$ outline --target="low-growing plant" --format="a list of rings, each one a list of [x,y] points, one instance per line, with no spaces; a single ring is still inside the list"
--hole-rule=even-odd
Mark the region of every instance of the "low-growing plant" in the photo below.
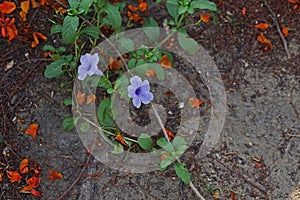
[[[175,37],[182,49],[191,54],[197,53],[198,48],[197,43],[192,39],[187,37],[185,18],[203,9],[213,12],[217,11],[216,4],[208,0],[167,0],[165,5],[170,16],[167,21],[167,27],[171,31],[166,38],[161,39],[159,25],[153,17],[145,18],[142,28],[145,34],[154,46],[135,46],[134,42],[129,38],[122,36],[122,19],[121,14],[126,6],[125,2],[110,3],[105,0],[68,0],[68,6],[65,14],[57,14],[57,20],[51,28],[51,35],[58,34],[66,45],[71,45],[72,49],[67,51],[65,47],[56,47],[49,45],[44,46],[44,50],[49,52],[53,61],[46,69],[44,74],[48,78],[54,78],[66,73],[73,81],[77,78],[82,81],[80,90],[76,91],[76,99],[65,99],[64,104],[73,106],[79,117],[74,118],[66,118],[63,122],[63,127],[65,131],[72,130],[80,121],[80,131],[87,132],[93,126],[100,130],[105,138],[114,146],[114,153],[121,153],[125,148],[138,147],[137,151],[156,151],[163,148],[161,158],[160,169],[164,170],[173,163],[177,176],[186,184],[190,184],[191,174],[179,158],[189,148],[183,136],[177,136],[172,140],[166,135],[155,142],[149,135],[143,133],[136,139],[123,136],[115,122],[115,118],[118,113],[112,107],[113,96],[118,94],[132,103],[134,107],[139,108],[144,104],[150,104],[154,97],[151,91],[149,81],[140,78],[151,70],[160,81],[165,79],[165,69],[162,64],[165,59],[171,68],[173,61],[172,54],[160,47],[170,42]],[[85,53],[87,48],[94,48],[101,37],[112,45],[112,49],[117,52],[118,58],[111,58],[105,69],[101,71],[98,67],[99,63],[105,65],[104,57],[109,58],[111,53],[105,50],[92,53]],[[96,101],[101,100],[97,106],[98,125],[87,119],[81,113],[86,105]],[[111,30],[110,34],[117,38],[116,46],[107,39],[102,32],[103,28]],[[99,98],[89,91],[89,84],[95,84],[104,94]],[[162,124],[161,128],[165,133],[165,128]],[[200,24],[200,20],[194,24]]]

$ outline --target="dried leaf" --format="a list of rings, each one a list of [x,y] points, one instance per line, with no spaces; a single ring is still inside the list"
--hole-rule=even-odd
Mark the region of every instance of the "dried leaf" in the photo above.
[[[19,14],[24,22],[25,20],[26,22],[26,17],[29,9],[30,3],[30,1],[28,0],[26,1],[21,2],[21,12]]]
[[[138,6],[138,8],[141,12],[145,12],[147,9],[147,3],[145,2],[140,2]]]
[[[202,101],[194,97],[190,97],[192,98],[189,98],[189,103],[190,103],[192,108],[198,108],[204,103]]]
[[[4,2],[0,4],[0,12],[3,14],[9,14],[15,10],[16,8],[16,7],[15,3],[6,1],[4,1]]]
[[[288,28],[287,27],[283,27],[282,30],[283,36],[286,37],[288,36]]]
[[[26,158],[22,160],[19,168],[20,173],[23,174],[28,173],[29,169],[28,167],[29,163],[29,159]]]
[[[87,105],[91,104],[91,103],[96,101],[97,99],[97,97],[93,94],[92,94],[88,96],[86,100],[86,103]]]
[[[266,39],[263,34],[264,33],[260,33],[258,37],[257,36],[257,41],[261,43],[262,45],[266,45],[269,46],[270,50],[272,50],[272,42],[271,44],[270,40]]]
[[[27,192],[33,189],[30,185],[27,185],[25,186],[19,190],[19,192],[24,193],[29,193]]]
[[[36,190],[33,189],[30,191],[32,195],[38,197],[42,196],[41,192],[40,192]]]
[[[7,33],[9,38],[8,39],[8,43],[9,43],[14,39],[15,39],[18,34],[18,30],[16,28],[15,23],[14,25],[15,19],[16,18],[12,18],[9,23],[6,27]]]
[[[156,71],[153,69],[149,69],[147,70],[145,75],[148,76],[152,76],[156,74]]]
[[[124,65],[121,60],[119,60],[115,59],[115,61],[111,56],[110,58],[110,65],[106,67],[106,70],[118,70],[124,66]]]
[[[26,181],[28,185],[32,187],[33,188],[35,188],[39,186],[41,179],[42,178],[38,178],[34,176],[31,177],[31,178]]]
[[[33,35],[32,33],[34,41],[32,42],[31,47],[34,48],[39,44],[39,40],[37,39],[41,39],[45,41],[47,40],[47,37],[42,34],[38,32],[33,32]]]
[[[25,134],[30,135],[34,138],[35,141],[36,139],[36,134],[38,130],[38,124],[36,123],[34,123],[30,125],[26,128]]]
[[[288,2],[293,3],[298,3],[300,1],[298,0],[288,0]]]
[[[19,182],[22,178],[22,177],[17,170],[15,171],[6,171],[7,175],[10,180],[11,183],[15,182]]]
[[[124,140],[120,132],[119,132],[115,138],[117,140],[123,145],[125,146],[129,146],[128,145]]]
[[[205,13],[207,14],[200,14],[200,17],[201,21],[205,22],[203,23],[208,23],[210,18],[210,13]]]
[[[162,59],[160,63],[161,65],[162,66],[166,68],[171,68],[171,63],[167,56],[165,54],[164,56],[163,54]]]
[[[37,8],[39,5],[35,0],[31,0],[32,6],[33,8]]]
[[[166,128],[165,129],[168,136],[169,140],[173,140],[175,136],[174,135],[171,131]]]
[[[246,11],[246,7],[243,7],[241,13],[243,17],[245,15],[247,10]]]
[[[79,90],[77,93],[76,99],[77,97],[77,101],[80,106],[83,106],[85,102],[86,94],[85,93],[81,93]]]
[[[258,29],[264,30],[268,28],[270,26],[266,23],[260,23],[254,26],[257,30]]]
[[[52,181],[54,181],[58,179],[62,179],[63,177],[63,175],[52,169],[50,169],[49,174],[49,179]]]

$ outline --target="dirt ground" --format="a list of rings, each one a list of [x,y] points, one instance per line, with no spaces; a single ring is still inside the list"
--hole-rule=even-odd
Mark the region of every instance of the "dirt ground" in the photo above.
[[[224,0],[215,2],[221,12],[218,16],[219,22],[215,24],[211,22],[187,28],[189,35],[208,51],[221,73],[226,90],[227,100],[227,112],[225,125],[220,139],[212,151],[203,159],[196,159],[195,155],[203,140],[199,135],[182,158],[192,174],[192,180],[196,187],[206,199],[215,199],[217,194],[220,199],[272,199],[276,200],[289,199],[300,199],[299,173],[300,167],[300,61],[300,10],[292,10],[292,4],[285,0],[273,1],[269,3],[281,26],[286,26],[290,30],[287,38],[288,48],[292,56],[288,60],[281,39],[268,9],[263,6],[263,1]],[[39,199],[59,199],[66,192],[63,199],[197,199],[191,189],[180,182],[173,170],[159,171],[141,174],[131,174],[110,169],[88,154],[76,131],[66,132],[62,130],[61,122],[64,118],[72,115],[70,107],[62,105],[64,99],[72,95],[59,87],[60,83],[68,80],[65,76],[58,79],[45,79],[43,73],[49,61],[43,57],[42,45],[32,50],[30,43],[18,38],[10,44],[0,37],[0,111],[1,135],[4,139],[1,143],[0,172],[16,169],[23,158],[30,158],[41,165],[42,180],[38,189],[44,195]],[[31,21],[33,26],[48,37],[48,41],[42,44],[60,44],[56,36],[48,36],[51,23],[47,20],[53,15],[52,10],[38,9],[31,10],[28,17]],[[18,191],[25,183],[10,183],[8,178],[3,176],[0,189],[0,199],[37,199],[30,194],[20,194]],[[253,25],[266,21],[270,26],[264,33],[273,45],[273,49],[265,51],[256,39],[260,32]],[[156,6],[149,1],[149,12],[161,23],[168,16],[162,5]],[[39,128],[36,140],[24,133],[24,129],[33,122],[39,123]],[[48,179],[50,168],[62,173],[63,179],[52,182]],[[10,70],[5,70],[6,63],[14,60],[14,65]],[[246,15],[241,15],[242,7],[247,7]],[[180,69],[184,68],[180,63],[175,63],[175,68]],[[187,20],[195,20],[200,15],[196,15]],[[75,185],[71,187],[75,180]]]

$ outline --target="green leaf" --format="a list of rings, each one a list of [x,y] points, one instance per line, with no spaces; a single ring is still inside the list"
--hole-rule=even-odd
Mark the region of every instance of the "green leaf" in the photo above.
[[[62,30],[62,39],[63,39],[65,43],[69,44],[74,43],[74,42],[76,39],[76,34],[77,28],[79,24],[79,18],[76,16],[66,16],[63,23]]]
[[[65,106],[72,105],[73,101],[72,103],[72,99],[65,99],[63,103],[64,103]]]
[[[172,143],[176,151],[180,146],[185,145],[186,147],[187,143],[184,138],[180,136],[176,136],[173,140]]]
[[[78,0],[68,0],[68,2],[70,6],[70,8],[75,9],[77,9],[79,5],[80,1]]]
[[[118,143],[114,145],[114,148],[112,152],[114,154],[119,154],[123,153],[124,149],[122,145]]]
[[[190,183],[190,179],[191,175],[189,171],[185,168],[183,163],[175,162],[174,166],[176,174],[185,184],[189,184]]]
[[[148,67],[146,63],[145,65],[146,62],[142,59],[138,61],[136,65],[136,68],[134,68],[134,73],[139,76],[141,77],[145,75],[147,71]]]
[[[135,58],[131,58],[128,62],[127,64],[129,69],[131,69],[135,67],[136,65],[136,59]]]
[[[138,141],[138,143],[142,149],[143,148],[144,150],[151,151],[153,148],[153,142],[150,136],[146,134],[141,134],[137,141]]]
[[[215,3],[208,0],[195,0],[191,2],[191,5],[195,8],[202,9],[206,9],[212,11],[217,11],[217,7]]]
[[[118,38],[117,44],[118,42],[118,49],[121,54],[124,54],[125,53],[134,51],[134,43],[131,39],[123,37],[119,39]]]
[[[56,49],[57,54],[58,53],[62,53],[66,52],[66,47],[60,47]]]
[[[159,80],[164,80],[165,76],[165,72],[164,69],[160,64],[156,63],[151,63],[149,64],[148,65],[148,69],[152,69],[155,70],[157,77]]]
[[[127,77],[126,76],[122,76],[122,77],[116,80],[114,84],[114,89],[117,90],[125,88],[127,88],[128,84],[129,86],[129,81]]]
[[[150,17],[145,19],[144,18],[143,30],[147,36],[153,43],[157,43],[160,33],[160,30],[157,23],[154,18]]]
[[[88,131],[90,128],[90,123],[86,121],[83,121],[80,125],[80,131],[84,132],[84,133]]]
[[[107,99],[103,99],[98,107],[98,113],[97,111],[98,119],[101,125],[108,127],[112,126],[114,124],[114,120],[112,118],[111,101],[110,99],[106,98]]]
[[[170,154],[174,153],[174,149],[173,145],[164,138],[162,138],[157,141],[157,145],[164,149],[168,154]]]
[[[106,89],[112,88],[112,84],[109,79],[105,76],[101,76],[99,79],[98,86],[103,88]]]
[[[94,27],[88,26],[90,27],[86,27],[81,30],[80,34],[85,34],[92,37],[96,39],[98,39],[100,34],[100,30],[96,27]]]
[[[70,130],[74,129],[75,125],[74,119],[72,118],[65,118],[63,121],[62,125],[65,132],[66,131],[72,131]]]
[[[174,162],[174,158],[168,156],[162,160],[160,164],[160,168],[162,169],[166,169],[168,166]]]
[[[44,51],[48,51],[55,52],[56,51],[55,47],[54,47],[51,45],[44,45],[43,50]]]
[[[196,54],[198,50],[198,43],[194,40],[191,38],[187,38],[187,37],[180,33],[178,35],[178,40],[181,47],[185,50],[191,54]]]
[[[67,62],[67,61],[63,59],[59,59],[61,60],[57,60],[53,62],[49,65],[47,67],[45,71],[44,72],[44,76],[47,78],[53,78],[58,76],[62,74],[63,74],[62,66],[68,63]]]
[[[116,30],[119,30],[121,27],[121,23],[122,21],[120,13],[118,9],[114,6],[108,3],[106,3],[103,8],[104,10],[107,14],[107,20],[112,27]]]
[[[178,8],[178,12],[180,15],[184,13],[188,10],[188,7],[186,6],[181,6]]]
[[[52,26],[50,30],[50,35],[52,35],[57,33],[61,33],[62,31],[62,25],[56,24]]]
[[[178,1],[176,0],[167,0],[166,2],[166,6],[169,14],[173,17],[175,22],[177,23],[179,15],[179,10],[178,12],[179,6]]]
[[[83,0],[80,2],[79,9],[80,11],[81,9],[84,10],[85,15],[89,10],[89,9],[92,4],[94,0]]]

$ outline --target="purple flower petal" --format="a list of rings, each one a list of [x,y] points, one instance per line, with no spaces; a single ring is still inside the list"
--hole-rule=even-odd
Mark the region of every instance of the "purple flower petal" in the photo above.
[[[81,65],[79,65],[78,72],[78,79],[81,80],[85,79],[87,75],[92,76],[92,75],[103,76],[103,72],[102,71],[98,69],[98,66],[99,58],[97,53],[93,55],[86,53],[88,54],[82,55],[80,59]]]
[[[141,104],[141,100],[138,98],[134,98],[133,101],[133,105],[138,108],[140,108]]]

